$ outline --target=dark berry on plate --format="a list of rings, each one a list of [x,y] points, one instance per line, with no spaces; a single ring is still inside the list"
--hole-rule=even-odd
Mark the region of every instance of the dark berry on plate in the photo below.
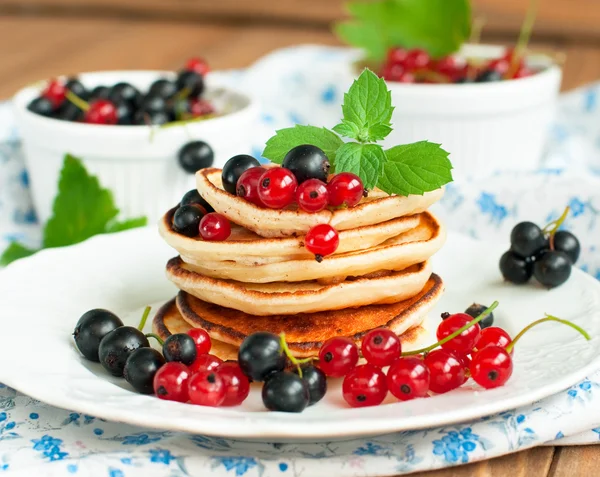
[[[118,120],[117,114],[117,110],[114,104],[110,101],[98,99],[90,103],[89,108],[85,113],[84,117],[84,121],[89,124],[108,125],[116,125]]]
[[[523,258],[514,252],[509,250],[510,251],[505,252],[500,259],[499,266],[504,279],[515,284],[523,284],[529,281],[533,272],[533,263],[531,260]]]
[[[260,178],[258,185],[258,195],[262,203],[267,207],[275,209],[281,209],[291,204],[295,197],[296,190],[298,185],[296,178],[291,170],[281,167],[274,167],[266,170]]]
[[[232,157],[226,162],[222,170],[222,182],[224,190],[236,196],[237,183],[242,174],[247,170],[254,167],[259,167],[260,165],[259,161],[253,157],[249,155],[240,154]]]
[[[317,147],[312,145],[300,145],[290,150],[286,155],[281,166],[291,171],[297,179],[298,185],[309,179],[318,179],[326,183],[330,168],[330,162],[324,151]]]
[[[240,347],[238,355],[238,362],[244,374],[254,381],[263,381],[268,376],[273,373],[281,371],[285,368],[286,362],[286,358],[281,343],[280,337],[274,334],[266,332],[258,332],[250,335],[243,341]]]
[[[207,214],[201,219],[199,226],[199,233],[203,240],[210,241],[224,241],[231,235],[231,226],[227,218],[224,216],[215,212]]]
[[[85,358],[92,361],[99,362],[99,357],[98,353],[101,340],[109,333],[115,329],[123,326],[123,322],[113,313],[104,309],[93,309],[83,314],[78,321],[73,334],[76,346]]]
[[[56,117],[63,120],[75,122],[78,121],[82,121],[84,117],[84,111],[74,104],[66,100],[60,107],[57,112]]]
[[[164,111],[148,112],[138,109],[134,114],[133,120],[133,124],[138,125],[152,125],[157,126],[161,125],[166,124],[172,121],[172,116]]]
[[[474,303],[468,307],[465,311],[466,314],[471,316],[472,318],[476,318],[488,308],[488,307],[480,304]],[[493,311],[481,321],[479,323],[481,329],[483,329],[493,325],[494,319]]]
[[[177,86],[174,82],[167,79],[162,78],[155,81],[150,87],[148,92],[148,96],[157,96],[161,97],[165,99],[171,99],[177,92]]]
[[[43,116],[50,117],[53,115],[55,109],[52,101],[47,98],[43,97],[38,97],[33,100],[28,104],[27,109],[32,112]]]
[[[245,171],[238,180],[236,191],[238,196],[260,207],[264,206],[258,194],[259,181],[266,169],[262,167],[254,167]]]
[[[89,96],[89,93],[87,89],[78,79],[74,78],[70,78],[65,85],[66,89],[70,91],[78,97],[84,100],[87,100]]]
[[[122,125],[129,125],[133,124],[134,114],[135,109],[129,102],[125,101],[121,101],[115,104],[117,117],[117,124]]]
[[[512,251],[524,258],[532,257],[538,253],[546,244],[546,240],[542,231],[537,225],[531,222],[521,222],[512,229],[510,238]]]
[[[98,86],[97,86],[93,89],[92,90],[89,95],[89,100],[102,99],[108,99],[110,94],[110,88],[106,86],[100,85]]]
[[[189,237],[195,237],[199,235],[199,228],[200,222],[204,214],[200,207],[190,204],[178,208],[173,215],[173,227],[175,231]]]
[[[165,364],[165,359],[158,350],[147,348],[139,348],[132,353],[127,359],[123,372],[124,379],[138,392],[144,394],[152,394],[154,391],[153,384],[155,375],[159,368]]]
[[[143,97],[139,105],[139,110],[150,113],[161,112],[167,113],[168,106],[167,101],[164,97],[154,94],[148,94]]]
[[[231,361],[229,362],[225,362],[218,366],[217,371],[218,375],[223,380],[226,390],[225,400],[220,404],[223,406],[235,406],[240,404],[248,397],[250,390],[250,384],[248,378],[242,371],[237,362]]]
[[[198,170],[212,166],[214,161],[214,153],[211,147],[204,141],[193,141],[183,146],[178,153],[178,160],[181,167],[187,172],[192,174],[198,171]]]
[[[327,185],[327,188],[329,196],[329,205],[336,207],[341,206],[353,207],[357,205],[363,197],[365,191],[363,183],[359,176],[352,173],[342,172],[334,176]]]
[[[121,82],[114,85],[110,90],[108,99],[114,103],[118,103],[122,101],[127,101],[135,107],[139,104],[142,96],[140,92],[132,85],[125,82]]]
[[[493,70],[486,70],[477,75],[475,82],[481,83],[482,82],[493,82],[502,81],[503,77],[501,73],[497,71]]]
[[[184,91],[187,93],[187,97],[198,97],[203,93],[204,89],[204,80],[203,76],[194,71],[183,71],[179,73],[176,82],[178,92],[182,92]]]
[[[193,404],[206,406],[217,407],[222,404],[226,396],[226,389],[225,384],[219,375],[217,371],[201,370],[190,376],[188,383],[188,390],[190,402]]]
[[[137,349],[150,346],[148,340],[141,331],[136,328],[128,326],[124,326],[115,329],[109,333],[101,340],[99,348],[99,356],[100,362],[104,368],[114,376],[122,377],[123,370],[128,357]]]
[[[555,233],[553,240],[554,249],[560,251],[564,252],[569,258],[574,265],[579,257],[581,249],[580,244],[578,240],[575,235],[570,232],[566,231],[559,231]]]
[[[309,405],[310,399],[310,395],[307,383],[296,374],[286,371],[279,371],[269,377],[263,386],[262,393],[262,399],[266,408],[273,411],[296,413],[301,412]]]
[[[155,374],[153,385],[155,394],[160,399],[186,403],[189,399],[188,386],[188,382],[191,375],[190,370],[184,364],[177,362],[169,362],[162,366]]]
[[[171,361],[181,362],[186,365],[191,365],[195,360],[197,356],[197,352],[195,343],[192,337],[185,333],[178,333],[170,335],[164,342],[162,349],[164,357],[167,362],[173,362]]]
[[[568,255],[563,252],[555,250],[551,250],[544,253],[533,265],[533,273],[538,282],[548,288],[554,288],[566,282],[570,276],[572,267],[572,263]]]
[[[214,210],[212,206],[204,199],[200,195],[197,189],[192,189],[185,194],[181,200],[180,205],[181,206],[192,204],[197,204],[201,206],[208,212],[213,212]]]
[[[302,366],[302,379],[307,385],[309,393],[309,406],[319,402],[325,395],[327,391],[327,378],[324,372],[315,366],[309,364]],[[295,368],[294,373],[298,374],[297,368]]]

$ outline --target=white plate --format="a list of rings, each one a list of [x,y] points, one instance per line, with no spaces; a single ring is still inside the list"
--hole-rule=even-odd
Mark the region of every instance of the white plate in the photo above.
[[[500,301],[495,321],[513,335],[528,323],[543,316],[547,312],[573,321],[587,329],[593,338],[588,342],[571,329],[557,323],[548,323],[533,329],[516,347],[514,374],[506,386],[486,392],[472,383],[448,394],[403,403],[393,402],[373,408],[351,409],[344,405],[338,383],[333,383],[324,401],[300,414],[285,414],[264,411],[257,388],[240,408],[209,408],[165,401],[131,392],[123,380],[110,379],[100,366],[81,359],[72,342],[71,333],[80,315],[90,308],[103,307],[119,313],[129,325],[136,323],[143,305],[164,302],[176,293],[164,276],[165,261],[175,254],[160,239],[153,227],[109,236],[99,236],[73,247],[44,251],[31,258],[20,261],[0,272],[0,281],[2,345],[0,349],[0,380],[24,393],[53,405],[111,420],[157,428],[237,438],[264,439],[306,439],[317,440],[376,434],[444,425],[477,418],[531,403],[573,385],[600,366],[600,282],[575,269],[569,282],[558,289],[547,291],[535,285],[520,287],[503,284],[496,265],[503,248],[451,234],[446,245],[435,261],[435,270],[443,277],[447,289],[430,320],[436,324],[441,311],[461,311],[473,301],[488,304],[495,300]]]

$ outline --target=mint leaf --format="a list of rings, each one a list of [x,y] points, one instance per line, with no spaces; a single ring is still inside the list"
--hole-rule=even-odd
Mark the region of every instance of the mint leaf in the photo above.
[[[389,135],[392,131],[392,127],[388,125],[382,124],[378,124],[369,128],[369,136],[371,141],[378,141],[383,139]]]
[[[262,156],[277,164],[281,164],[286,154],[293,148],[300,145],[309,144],[319,147],[325,152],[331,163],[335,162],[336,150],[344,143],[336,134],[325,128],[306,125],[295,125],[297,126],[278,130],[275,135],[268,140]]]
[[[376,185],[387,193],[406,196],[411,194],[422,195],[426,192],[435,190],[452,181],[452,165],[448,157],[449,153],[444,150],[437,144],[426,141],[422,141],[411,144],[397,146],[385,151],[386,161],[383,166],[383,174]]]
[[[471,10],[469,0],[382,0],[375,2],[351,2],[346,6],[353,18],[334,27],[340,38],[351,45],[364,49],[368,60],[382,61],[390,47],[417,48],[425,49],[434,58],[454,53],[469,38],[471,26]]]
[[[370,142],[381,136],[381,126],[387,126],[391,132],[390,122],[393,110],[391,103],[391,93],[387,88],[385,81],[366,68],[353,83],[348,92],[344,94],[344,101],[342,108],[344,121],[333,130],[343,130],[343,125],[352,124],[353,131],[358,130],[358,133],[346,137],[356,138],[361,142]]]
[[[361,144],[360,143],[347,143],[338,149],[335,167],[336,173],[343,172],[351,172],[357,175],[361,178],[366,189],[372,189],[377,183],[382,173],[382,169],[385,161],[385,155],[382,147],[375,144]]]
[[[343,119],[341,123],[333,127],[333,131],[345,137],[353,139],[357,139],[359,135],[360,131],[357,125],[351,122],[347,122]]]
[[[147,217],[139,217],[125,220],[121,222],[114,221],[107,224],[105,229],[105,233],[113,233],[127,230],[135,228],[142,227],[147,225]]]
[[[25,247],[19,243],[13,241],[5,250],[0,257],[0,266],[5,266],[11,263],[16,260],[30,256],[37,252],[37,250],[30,249]]]

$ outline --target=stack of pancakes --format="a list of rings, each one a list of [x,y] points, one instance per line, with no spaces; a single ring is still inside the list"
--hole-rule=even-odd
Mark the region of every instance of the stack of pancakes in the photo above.
[[[198,192],[215,210],[228,218],[232,225],[232,234],[226,241],[211,242],[178,234],[172,227],[173,209],[164,216],[159,226],[161,235],[180,255],[167,263],[167,277],[181,290],[176,298],[162,307],[154,321],[154,331],[163,337],[197,327],[205,329],[213,340],[212,353],[224,359],[236,359],[238,347],[247,336],[260,330],[285,335],[291,352],[298,357],[315,357],[323,342],[335,336],[345,336],[359,342],[366,333],[374,328],[387,327],[407,341],[415,341],[421,330],[420,325],[443,291],[442,279],[433,273],[429,259],[444,245],[445,229],[427,209],[442,196],[442,189],[419,196],[390,196],[378,190],[373,191],[355,207],[309,213],[293,208],[278,210],[260,208],[223,190],[220,169],[203,169],[196,174]],[[337,251],[319,262],[304,247],[304,237],[310,228],[320,223],[329,223],[338,231],[340,242]]]

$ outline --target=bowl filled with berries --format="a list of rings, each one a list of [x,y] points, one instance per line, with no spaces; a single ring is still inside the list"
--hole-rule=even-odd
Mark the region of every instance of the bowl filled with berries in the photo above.
[[[442,144],[450,150],[456,168],[455,177],[484,177],[500,170],[532,170],[540,165],[547,132],[552,120],[562,77],[560,65],[553,57],[531,51],[527,48],[536,12],[532,5],[524,21],[519,38],[513,47],[478,44],[480,26],[472,26],[470,2],[466,0],[443,2],[432,0],[417,2],[402,0],[382,0],[366,6],[362,3],[352,3],[347,6],[353,18],[336,25],[336,31],[345,42],[361,49],[356,61],[347,64],[349,82],[361,68],[369,67],[387,82],[395,109],[390,122],[394,130],[387,139],[392,144],[413,142],[425,138]],[[432,26],[433,17],[441,19]]]
[[[179,73],[164,71],[115,71],[83,73],[75,77],[58,77],[20,90],[14,97],[14,106],[24,149],[26,165],[30,176],[34,202],[40,221],[45,222],[50,215],[64,154],[79,156],[89,170],[114,193],[125,217],[147,216],[150,221],[157,219],[168,205],[176,202],[181,188],[192,187],[196,170],[206,167],[222,166],[234,153],[251,151],[250,127],[259,110],[253,98],[222,85],[217,75],[209,72],[207,64],[199,59],[191,59]]]

